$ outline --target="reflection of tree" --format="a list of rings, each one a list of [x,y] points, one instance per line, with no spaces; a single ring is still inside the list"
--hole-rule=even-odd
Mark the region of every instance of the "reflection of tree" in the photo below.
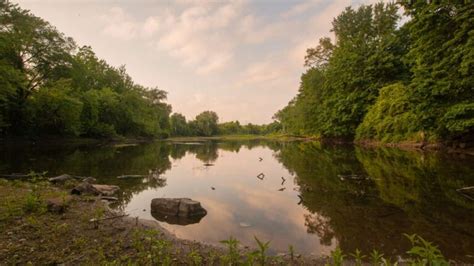
[[[334,237],[334,233],[331,228],[328,219],[324,217],[320,216],[316,214],[306,214],[304,215],[305,219],[305,225],[307,228],[307,232],[311,234],[316,234],[318,235],[320,239],[320,243],[324,245],[331,245],[332,241]]]
[[[368,253],[374,247],[389,255],[400,255],[401,250],[406,250],[409,245],[402,233],[417,233],[440,245],[441,249],[450,256],[459,258],[474,249],[473,233],[474,217],[471,204],[451,191],[463,184],[468,185],[468,180],[474,180],[472,162],[443,162],[438,155],[424,156],[418,153],[410,153],[393,150],[366,150],[343,147],[322,146],[315,143],[298,143],[284,146],[276,155],[277,159],[295,175],[304,204],[311,214],[304,217],[308,232],[317,234],[323,244],[331,244],[330,238],[335,237],[343,250],[350,252],[358,248]],[[368,180],[340,180],[339,174],[356,174],[372,177]]]

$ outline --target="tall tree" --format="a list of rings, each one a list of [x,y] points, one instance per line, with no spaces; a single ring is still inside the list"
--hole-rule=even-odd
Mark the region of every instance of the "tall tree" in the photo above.
[[[203,136],[210,136],[214,135],[218,133],[218,116],[215,112],[211,111],[205,111],[196,116],[195,121],[196,126],[197,134]]]

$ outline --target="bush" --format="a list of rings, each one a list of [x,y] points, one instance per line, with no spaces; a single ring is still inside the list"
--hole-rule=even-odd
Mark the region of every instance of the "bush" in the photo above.
[[[359,140],[373,139],[386,142],[395,142],[403,140],[419,140],[427,137],[422,132],[419,124],[417,115],[413,112],[409,94],[407,89],[402,83],[397,83],[382,88],[375,104],[371,107],[356,131],[356,139]]]

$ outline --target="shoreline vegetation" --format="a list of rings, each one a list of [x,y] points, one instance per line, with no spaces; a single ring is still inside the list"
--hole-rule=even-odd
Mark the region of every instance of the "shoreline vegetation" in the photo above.
[[[421,148],[432,149],[464,150],[474,148],[474,110],[472,44],[473,3],[445,3],[407,2],[367,5],[362,5],[356,9],[348,7],[332,20],[332,28],[335,38],[321,38],[317,46],[308,48],[305,58],[306,72],[302,74],[299,92],[283,109],[276,112],[271,123],[260,125],[235,121],[222,122],[215,111],[203,111],[191,120],[179,113],[173,113],[172,106],[166,103],[167,92],[156,87],[145,87],[138,84],[128,75],[124,66],[114,67],[97,57],[90,46],[80,46],[71,38],[66,36],[49,23],[16,5],[4,0],[0,5],[4,31],[0,32],[0,130],[0,138],[22,137],[40,139],[50,136],[81,138],[114,139],[128,138],[143,139],[191,137],[210,137],[218,135],[262,135],[307,136],[324,141]],[[406,21],[401,23],[400,9],[403,9]]]
[[[53,145],[57,143],[75,145],[133,145],[143,143],[156,141],[179,142],[225,141],[255,140],[286,141],[315,141],[330,144],[353,145],[366,148],[376,148],[381,147],[396,148],[404,150],[416,150],[426,152],[442,152],[474,156],[474,147],[462,143],[455,145],[451,145],[441,142],[432,142],[428,143],[420,141],[387,142],[372,140],[353,140],[341,139],[323,138],[316,136],[306,136],[296,135],[278,134],[258,135],[254,134],[238,135],[233,134],[231,135],[198,136],[189,136],[169,137],[164,139],[160,138],[128,138],[124,137],[108,138],[85,138],[63,137],[52,136],[41,138],[26,138],[22,137],[10,138],[0,138],[0,145],[30,144]]]
[[[221,247],[177,238],[154,221],[135,218],[109,208],[109,202],[100,199],[112,197],[85,195],[71,195],[70,189],[79,183],[74,179],[52,184],[40,174],[32,174],[30,179],[25,181],[0,179],[0,228],[5,234],[0,235],[0,261],[10,264],[61,264],[70,265],[85,264],[108,265],[128,265],[129,263],[145,265],[334,265],[370,263],[374,265],[393,265],[393,258],[388,258],[374,249],[371,254],[363,254],[357,250],[352,253],[345,253],[338,248],[332,251],[330,256],[302,256],[290,245],[287,252],[274,255],[269,254],[270,242],[255,238],[257,244],[255,249],[241,246],[237,238],[231,237],[221,241]],[[395,259],[400,263],[423,265],[448,265],[447,261],[435,245],[416,235],[405,235],[414,247],[406,252],[406,257]]]

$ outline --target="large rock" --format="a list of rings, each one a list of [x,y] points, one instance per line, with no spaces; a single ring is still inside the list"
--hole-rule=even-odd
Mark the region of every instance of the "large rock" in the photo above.
[[[185,225],[194,223],[198,223],[208,212],[201,206],[200,202],[192,200],[188,198],[157,198],[152,200],[151,205],[151,213],[153,217],[160,221],[166,222],[172,224],[176,224]]]
[[[110,185],[106,185],[92,184],[88,182],[82,182],[71,190],[71,194],[82,195],[98,195],[111,196],[118,192],[120,188],[118,186]]]

